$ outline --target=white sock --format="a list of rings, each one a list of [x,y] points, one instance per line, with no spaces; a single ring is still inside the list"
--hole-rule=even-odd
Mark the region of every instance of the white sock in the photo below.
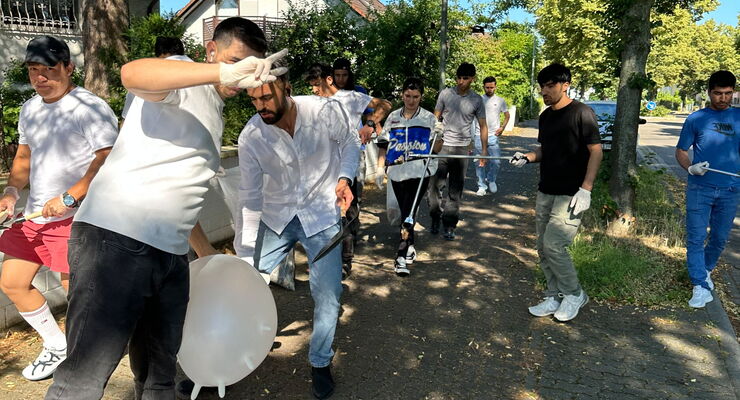
[[[44,345],[53,349],[58,350],[66,349],[66,339],[65,335],[61,330],[49,308],[46,301],[39,309],[29,312],[20,312],[20,314],[40,335],[44,341]]]

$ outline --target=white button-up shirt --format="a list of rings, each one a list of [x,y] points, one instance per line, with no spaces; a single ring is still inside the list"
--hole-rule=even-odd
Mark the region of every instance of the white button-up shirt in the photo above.
[[[344,177],[352,180],[359,163],[360,143],[355,129],[350,129],[348,119],[339,102],[331,99],[314,96],[292,97],[297,108],[297,116],[293,138],[281,128],[265,123],[259,115],[253,116],[240,134],[238,142],[241,177],[239,197],[242,221],[237,221],[237,230],[234,244],[238,257],[249,258],[253,257],[260,220],[279,235],[294,217],[298,216],[306,236],[311,236],[336,224],[339,218],[335,189],[339,178]]]

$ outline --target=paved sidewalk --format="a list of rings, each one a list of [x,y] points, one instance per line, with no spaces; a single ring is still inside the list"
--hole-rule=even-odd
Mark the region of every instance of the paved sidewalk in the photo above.
[[[384,215],[384,194],[370,186],[363,197],[362,240],[358,243],[353,276],[345,282],[334,364],[337,391],[332,399],[576,399],[737,399],[737,378],[730,366],[740,364],[740,359],[726,351],[724,333],[706,310],[625,307],[591,302],[570,323],[559,323],[551,318],[533,318],[525,307],[537,302],[534,215],[537,165],[516,169],[503,164],[497,194],[476,197],[472,167],[469,171],[457,239],[450,243],[423,230],[429,223],[425,206],[420,213],[417,240],[418,259],[406,280],[396,277],[391,268],[397,237],[396,228],[388,225]],[[272,288],[278,308],[278,335],[274,349],[260,367],[246,379],[227,388],[226,399],[310,399],[310,370],[306,361],[313,308],[305,272],[305,258],[299,257],[296,292]],[[49,382],[28,382],[19,377],[19,370],[36,354],[38,343],[17,347],[13,354],[0,354],[5,362],[0,368],[0,399],[41,398]],[[525,129],[501,139],[503,155],[530,148],[536,143],[536,129]],[[130,376],[123,365],[115,374],[105,399],[132,399]],[[203,391],[199,399],[218,399],[215,391]]]

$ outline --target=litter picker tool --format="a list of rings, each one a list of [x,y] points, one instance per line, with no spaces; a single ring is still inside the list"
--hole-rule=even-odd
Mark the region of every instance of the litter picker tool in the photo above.
[[[726,175],[738,178],[740,178],[740,174],[733,173],[721,170],[705,167],[707,171],[709,171]]]
[[[504,160],[510,160],[512,157],[494,156],[466,155],[456,155],[434,154],[423,154],[413,153],[408,155],[411,157],[417,158],[438,159],[446,158],[461,159],[481,159]]]
[[[34,213],[22,216],[15,219],[11,219],[0,225],[0,231],[10,228],[13,225],[25,222],[25,221],[33,219],[42,216],[42,211],[39,211]]]
[[[338,245],[342,242],[342,240],[346,233],[349,225],[358,217],[356,216],[346,222],[342,222],[340,230],[333,236],[330,240],[318,253],[314,258],[312,262],[315,263],[326,255]],[[343,217],[342,220],[347,219]]]
[[[433,158],[438,158],[431,154],[434,148],[437,136],[437,132],[435,131],[432,138],[431,144],[429,147],[429,154],[409,154],[409,157],[416,157],[420,156],[426,158],[422,175],[420,178],[419,186],[417,188],[415,196],[412,204],[411,211],[410,215],[403,221],[413,226],[415,215],[416,207],[423,183],[428,170],[428,166]]]

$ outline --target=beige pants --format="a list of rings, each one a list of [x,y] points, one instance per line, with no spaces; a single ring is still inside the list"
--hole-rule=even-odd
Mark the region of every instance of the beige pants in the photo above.
[[[568,209],[572,196],[562,195],[549,195],[538,191],[536,203],[536,227],[538,236],[537,249],[540,259],[540,266],[545,276],[547,283],[546,296],[556,296],[560,293],[570,295],[580,295],[581,288],[576,271],[570,256],[567,251],[567,247],[571,244],[581,223],[581,214],[577,216],[572,214]]]

